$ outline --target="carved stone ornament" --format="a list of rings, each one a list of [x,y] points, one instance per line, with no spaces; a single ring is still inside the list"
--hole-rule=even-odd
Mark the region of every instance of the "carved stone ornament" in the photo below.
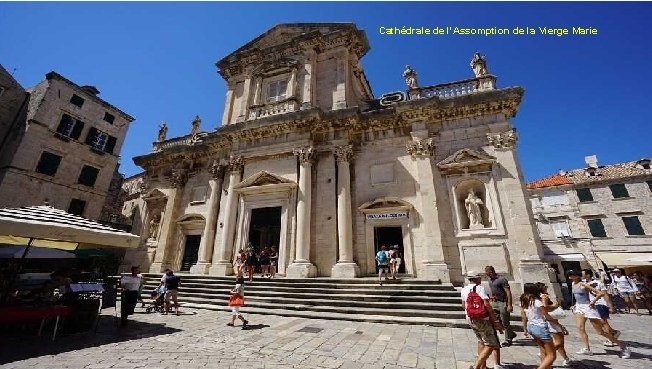
[[[149,185],[149,181],[145,178],[143,178],[139,180],[138,187],[138,191],[140,194],[141,195],[145,195],[148,191],[150,186]]]
[[[314,152],[313,147],[309,146],[311,147],[301,147],[293,150],[294,156],[295,154],[298,158],[300,163],[312,163],[314,156]]]
[[[508,131],[500,133],[495,134],[487,133],[487,137],[489,144],[493,145],[496,148],[514,148],[518,139],[518,137],[515,129],[513,129]]]
[[[341,146],[336,146],[333,148],[333,152],[335,157],[338,162],[350,162],[353,156],[353,149],[352,145],[345,145]]]
[[[176,168],[172,170],[170,178],[171,186],[175,188],[179,188],[184,186],[187,181],[188,178],[188,174],[186,169],[180,168]]]
[[[219,179],[222,175],[226,167],[226,164],[222,162],[218,159],[214,159],[210,166],[209,165],[208,171],[213,179]]]
[[[406,144],[406,152],[414,158],[420,156],[430,156],[434,155],[435,146],[433,138],[428,138],[418,141],[411,141]]]
[[[231,156],[229,159],[228,165],[230,173],[231,172],[239,172],[243,166],[244,165],[244,161],[242,157],[243,156]]]
[[[473,57],[471,61],[470,65],[474,73],[476,78],[484,76],[489,74],[487,65],[486,58],[478,52],[476,52]]]

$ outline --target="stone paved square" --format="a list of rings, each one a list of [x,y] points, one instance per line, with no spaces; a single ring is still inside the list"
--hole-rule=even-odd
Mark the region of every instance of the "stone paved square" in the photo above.
[[[385,369],[410,368],[467,369],[474,359],[475,336],[469,329],[311,319],[265,315],[244,314],[251,324],[248,330],[225,326],[231,316],[226,312],[186,309],[181,316],[170,315],[146,314],[139,307],[126,329],[118,329],[112,316],[113,310],[105,310],[97,333],[85,333],[59,336],[55,342],[26,331],[18,337],[3,337],[0,352],[0,368],[25,369],[69,369],[140,368],[156,369],[193,368],[302,368]],[[628,360],[619,359],[617,350],[602,346],[597,336],[589,330],[594,355],[589,357],[574,357],[583,361],[575,363],[572,368],[618,369],[649,368],[652,357],[652,316],[616,315],[612,321],[614,327],[623,331],[621,338],[632,347],[632,358]],[[503,362],[508,369],[535,368],[537,363],[537,347],[520,335],[513,347],[502,350]],[[580,348],[573,322],[568,317],[563,321],[571,333],[567,338],[567,351],[572,355]],[[320,328],[321,332],[305,332],[307,327]]]

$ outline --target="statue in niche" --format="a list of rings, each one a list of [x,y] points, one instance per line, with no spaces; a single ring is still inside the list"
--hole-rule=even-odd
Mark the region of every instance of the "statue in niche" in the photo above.
[[[418,89],[417,74],[409,65],[406,65],[405,70],[403,73],[403,77],[405,78],[405,81],[409,89]]]
[[[484,57],[478,52],[476,52],[473,57],[471,61],[470,66],[471,66],[476,78],[484,76],[489,74],[485,57]]]
[[[192,122],[191,135],[192,136],[194,136],[200,132],[201,118],[197,115]]]
[[[160,216],[156,215],[150,220],[149,227],[149,238],[147,239],[156,240],[158,237],[158,235],[160,227]]]
[[[473,189],[469,189],[468,197],[465,200],[465,206],[469,220],[469,228],[472,229],[484,228],[482,217],[481,205],[483,205],[483,201],[474,193]]]
[[[165,141],[168,129],[167,125],[165,122],[159,125],[158,139],[156,140],[159,142]]]

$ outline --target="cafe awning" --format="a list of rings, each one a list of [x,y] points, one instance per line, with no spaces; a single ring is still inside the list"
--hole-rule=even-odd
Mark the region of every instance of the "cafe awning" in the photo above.
[[[597,256],[609,267],[625,267],[648,266],[652,266],[652,253],[628,253],[606,252],[596,252]]]
[[[46,205],[29,207],[0,209],[0,244],[17,245],[23,245],[70,250],[107,247],[136,248],[139,243],[139,237],[135,235],[102,224]]]

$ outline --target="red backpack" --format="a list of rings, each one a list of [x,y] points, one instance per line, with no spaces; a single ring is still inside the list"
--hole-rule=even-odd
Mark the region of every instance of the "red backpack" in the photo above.
[[[487,314],[484,301],[481,297],[476,291],[476,287],[475,285],[469,293],[466,300],[465,308],[467,316],[472,320],[480,320],[486,318]]]

